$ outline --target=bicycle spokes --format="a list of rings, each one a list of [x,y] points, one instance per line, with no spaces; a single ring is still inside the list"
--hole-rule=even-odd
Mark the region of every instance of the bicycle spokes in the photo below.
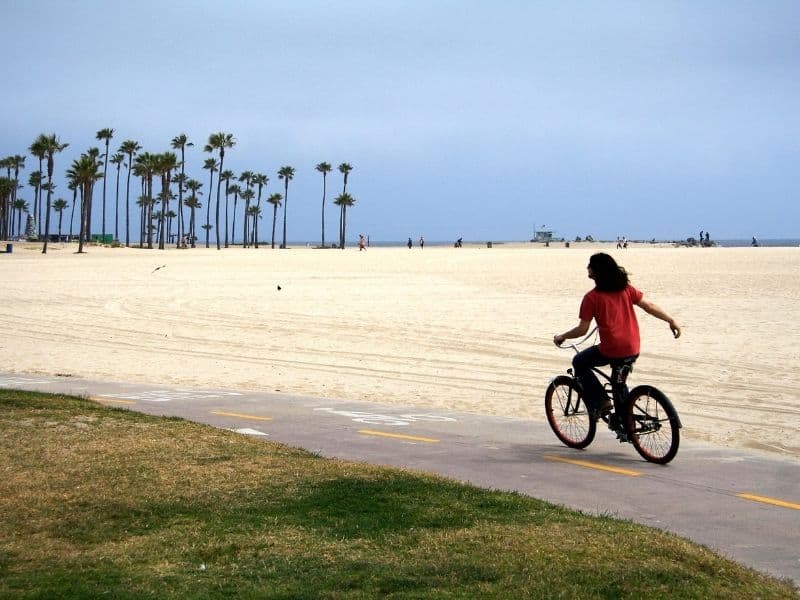
[[[643,386],[631,391],[628,408],[628,426],[631,436],[631,441],[639,454],[648,461],[664,464],[670,461],[677,453],[679,442],[679,432],[680,424],[675,409],[663,393],[650,386]]]

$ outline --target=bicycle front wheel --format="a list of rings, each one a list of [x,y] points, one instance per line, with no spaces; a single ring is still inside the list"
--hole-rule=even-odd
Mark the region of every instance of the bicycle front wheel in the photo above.
[[[669,400],[660,390],[648,385],[641,385],[630,391],[625,418],[626,427],[631,441],[636,450],[644,459],[657,464],[665,464],[671,461],[677,453],[679,445],[679,431],[681,426],[677,412]]]
[[[560,441],[571,448],[581,449],[586,447],[593,441],[596,431],[596,421],[591,418],[576,381],[571,377],[562,375],[555,378],[548,386],[545,397],[545,407],[547,419],[551,428]]]

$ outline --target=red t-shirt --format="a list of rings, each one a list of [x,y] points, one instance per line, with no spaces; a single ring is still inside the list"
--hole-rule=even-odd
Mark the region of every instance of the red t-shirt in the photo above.
[[[600,341],[599,349],[602,354],[609,358],[620,358],[637,355],[640,351],[640,339],[638,323],[634,309],[634,305],[642,299],[643,293],[629,284],[624,290],[616,292],[605,292],[594,289],[588,292],[584,297],[581,304],[579,314],[580,319],[589,321],[593,319],[598,323]]]

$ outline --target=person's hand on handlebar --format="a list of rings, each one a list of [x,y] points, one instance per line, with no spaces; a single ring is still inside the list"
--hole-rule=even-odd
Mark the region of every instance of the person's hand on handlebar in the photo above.
[[[553,339],[555,345],[560,347],[565,340],[583,336],[587,334],[591,320],[580,320],[577,326],[561,334],[555,335]]]

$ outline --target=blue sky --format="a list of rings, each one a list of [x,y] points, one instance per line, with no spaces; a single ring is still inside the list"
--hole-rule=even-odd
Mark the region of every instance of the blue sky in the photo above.
[[[357,199],[348,219],[349,239],[362,232],[379,241],[424,236],[430,240],[529,240],[535,225],[545,224],[567,239],[579,236],[682,239],[708,229],[716,239],[800,237],[800,3],[791,1],[535,2],[241,1],[3,0],[0,51],[5,60],[3,93],[0,97],[0,156],[24,153],[37,134],[54,132],[71,146],[56,161],[59,173],[95,142],[95,133],[106,126],[115,129],[112,151],[125,139],[135,139],[149,152],[166,152],[172,137],[184,131],[196,145],[187,155],[187,173],[206,183],[202,147],[214,130],[233,133],[238,143],[225,157],[229,169],[265,172],[271,179],[268,191],[283,191],[276,169],[289,164],[297,170],[289,192],[288,239],[319,239],[322,180],[313,167],[321,161],[354,165],[347,190]],[[336,215],[332,205],[326,215],[328,240],[333,239]],[[341,190],[341,175],[329,175],[329,198]],[[62,180],[56,194],[70,196]],[[35,167],[29,157],[25,177]],[[28,188],[20,196],[33,201]]]

